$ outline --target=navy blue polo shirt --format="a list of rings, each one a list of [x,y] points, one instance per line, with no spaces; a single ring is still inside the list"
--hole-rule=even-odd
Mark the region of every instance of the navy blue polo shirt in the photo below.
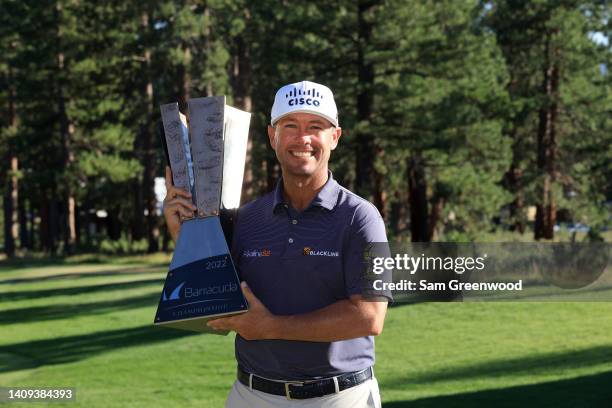
[[[363,250],[368,242],[387,242],[384,223],[378,211],[372,204],[339,185],[329,172],[329,179],[305,210],[297,213],[283,197],[283,183],[280,179],[275,191],[245,205],[239,211],[234,232],[232,254],[241,279],[246,281],[253,292],[273,314],[284,315],[308,313],[363,291]],[[247,341],[237,334],[235,344],[237,362],[244,370],[270,379],[299,380],[331,376],[363,369],[374,364],[374,337],[370,336],[332,342],[269,340]]]

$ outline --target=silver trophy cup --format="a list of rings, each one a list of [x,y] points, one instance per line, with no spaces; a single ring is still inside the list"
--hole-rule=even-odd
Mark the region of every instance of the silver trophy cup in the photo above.
[[[202,332],[220,333],[206,327],[206,320],[246,312],[248,305],[241,291],[239,278],[230,254],[232,219],[239,205],[242,185],[250,118],[251,114],[226,105],[224,96],[216,96],[188,100],[189,124],[176,103],[161,105],[167,157],[172,171],[174,185],[191,192],[197,210],[193,218],[183,219],[179,235],[156,313],[154,324],[174,328]]]

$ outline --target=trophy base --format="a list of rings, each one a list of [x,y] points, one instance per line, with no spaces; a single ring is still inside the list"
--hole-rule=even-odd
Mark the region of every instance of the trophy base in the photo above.
[[[211,319],[247,312],[248,308],[240,286],[240,282],[226,243],[219,217],[197,218],[183,222],[174,255],[167,275],[154,322],[154,325],[206,333],[227,334],[207,327],[206,322]]]
[[[205,324],[209,321],[217,318],[226,317],[238,314],[243,312],[232,312],[230,313],[222,314],[213,316],[199,317],[188,319],[172,321],[160,323],[155,323],[154,326],[159,327],[163,327],[197,332],[221,335],[225,336],[230,332],[227,330],[213,330]]]

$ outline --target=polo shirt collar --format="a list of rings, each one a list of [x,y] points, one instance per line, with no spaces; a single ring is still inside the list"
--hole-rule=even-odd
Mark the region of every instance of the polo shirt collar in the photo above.
[[[328,179],[323,187],[312,200],[307,209],[317,205],[328,210],[333,210],[337,203],[340,190],[339,184],[334,180],[331,171],[328,170]],[[274,192],[273,211],[275,211],[280,206],[286,205],[288,204],[284,198],[283,193],[283,180],[281,175],[278,181]]]

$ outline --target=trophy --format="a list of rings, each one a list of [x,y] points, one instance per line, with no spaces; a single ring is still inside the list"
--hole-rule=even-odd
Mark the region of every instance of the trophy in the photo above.
[[[207,327],[206,323],[209,319],[246,312],[247,304],[240,287],[240,282],[228,246],[231,242],[232,219],[239,206],[247,144],[250,114],[226,105],[224,95],[188,100],[189,125],[175,102],[160,106],[165,135],[162,139],[168,162],[171,168],[174,185],[191,192],[193,201],[197,209],[193,218],[183,218],[179,235],[162,292],[154,322],[155,325],[193,331],[226,334]]]

